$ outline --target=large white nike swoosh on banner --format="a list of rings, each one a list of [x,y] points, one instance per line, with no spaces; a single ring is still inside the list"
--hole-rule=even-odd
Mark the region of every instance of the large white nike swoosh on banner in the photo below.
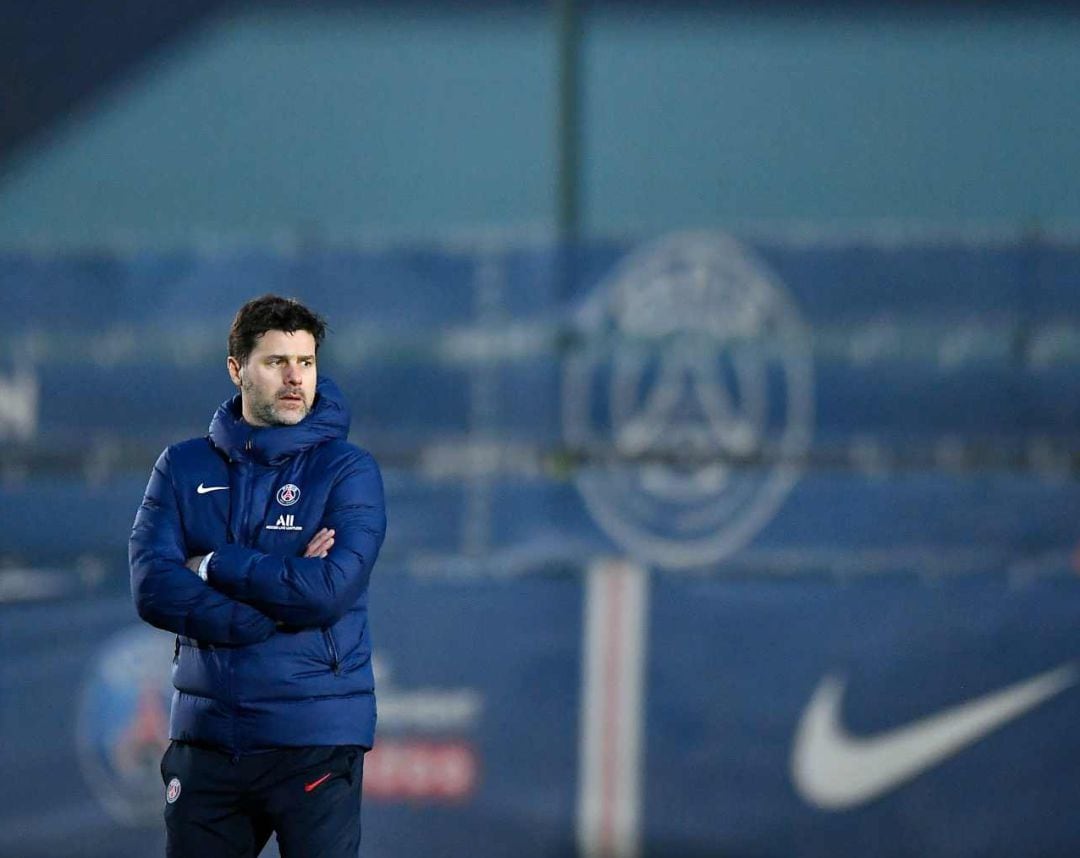
[[[892,730],[867,737],[853,737],[841,724],[841,705],[845,684],[841,677],[827,676],[819,685],[801,719],[795,740],[791,763],[793,781],[801,796],[817,807],[828,810],[842,810],[860,805],[896,788],[1063,691],[1078,680],[1077,666],[1068,664],[1038,676]]]

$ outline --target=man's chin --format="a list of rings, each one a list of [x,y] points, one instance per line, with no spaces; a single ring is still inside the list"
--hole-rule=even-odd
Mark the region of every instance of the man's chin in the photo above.
[[[276,407],[273,412],[275,421],[278,425],[287,426],[295,425],[302,421],[310,411],[306,407],[296,408],[286,408]]]

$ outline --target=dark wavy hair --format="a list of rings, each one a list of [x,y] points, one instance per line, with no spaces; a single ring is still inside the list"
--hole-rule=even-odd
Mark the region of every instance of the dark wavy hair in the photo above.
[[[327,328],[325,320],[295,299],[268,294],[248,301],[240,308],[233,321],[228,338],[228,353],[242,365],[246,363],[259,337],[271,330],[278,330],[290,333],[300,330],[310,333],[315,341],[316,353],[324,338]]]

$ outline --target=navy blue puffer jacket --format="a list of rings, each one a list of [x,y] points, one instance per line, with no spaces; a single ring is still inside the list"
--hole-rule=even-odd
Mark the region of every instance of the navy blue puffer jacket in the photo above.
[[[255,428],[242,421],[239,394],[221,405],[212,419],[209,435],[170,446],[158,458],[135,520],[129,546],[132,593],[140,617],[177,635],[170,738],[216,746],[237,753],[304,745],[374,744],[375,704],[367,614],[368,581],[386,530],[381,474],[371,454],[346,442],[350,419],[339,389],[325,377],[319,383],[312,411],[296,426]],[[307,543],[323,526],[335,529],[335,544],[326,558],[302,558]],[[206,583],[184,565],[187,558],[213,551]]]

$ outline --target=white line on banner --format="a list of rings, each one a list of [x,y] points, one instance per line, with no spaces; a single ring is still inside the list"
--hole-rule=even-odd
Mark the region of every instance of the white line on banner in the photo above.
[[[579,783],[577,833],[580,854],[588,858],[636,858],[640,853],[640,812],[642,765],[642,726],[644,710],[644,661],[648,589],[647,570],[627,560],[593,562],[587,574],[583,655],[581,728],[579,738]]]

